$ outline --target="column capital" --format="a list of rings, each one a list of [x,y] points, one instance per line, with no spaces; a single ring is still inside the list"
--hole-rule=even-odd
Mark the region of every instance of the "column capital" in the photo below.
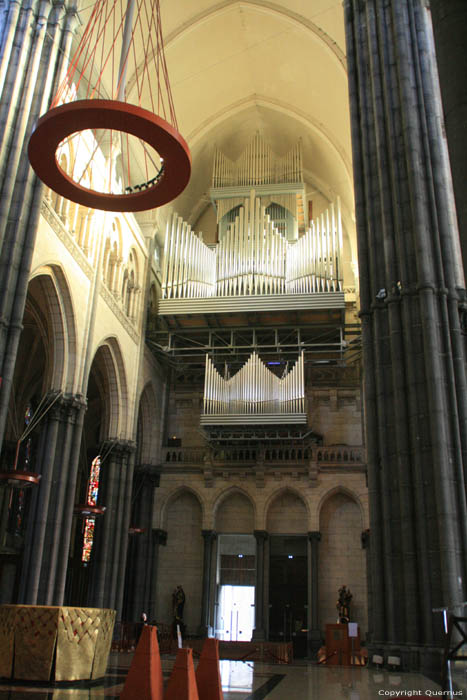
[[[143,482],[155,487],[159,487],[160,483],[160,469],[159,465],[145,464],[139,464],[135,466],[135,476]]]
[[[202,536],[205,541],[205,542],[214,540],[217,536],[217,532],[215,530],[207,529],[205,530],[201,530],[201,532]]]
[[[257,542],[264,542],[268,539],[269,535],[267,531],[265,530],[254,530],[254,532],[253,533]]]
[[[308,540],[313,543],[314,542],[318,543],[321,539],[321,533],[318,531],[310,531],[306,534],[308,535]]]
[[[102,443],[101,448],[102,452],[106,452],[108,457],[112,460],[112,455],[121,459],[126,456],[133,454],[136,450],[136,445],[133,441],[129,440],[114,438],[108,438]]]
[[[82,394],[65,394],[56,390],[50,390],[47,395],[47,404],[44,405],[44,411],[42,415],[45,416],[50,408],[50,414],[53,419],[71,423],[75,423],[80,412],[86,409],[87,405],[87,400]]]

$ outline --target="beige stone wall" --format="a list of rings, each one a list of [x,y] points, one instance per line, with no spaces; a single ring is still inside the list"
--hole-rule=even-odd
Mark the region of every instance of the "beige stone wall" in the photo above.
[[[301,534],[325,528],[324,541],[320,543],[320,573],[320,596],[328,590],[328,597],[323,604],[320,598],[320,609],[322,632],[326,621],[335,619],[335,601],[337,589],[346,581],[355,595],[356,610],[363,633],[366,629],[366,570],[364,550],[359,549],[361,534],[368,526],[368,494],[364,474],[342,470],[337,474],[321,472],[314,486],[306,477],[294,478],[290,475],[266,474],[263,486],[258,488],[254,474],[245,470],[240,477],[214,478],[211,486],[207,486],[201,473],[181,473],[176,465],[171,474],[169,466],[161,476],[160,486],[157,490],[153,526],[170,531],[173,526],[174,500],[186,493],[187,507],[179,510],[180,524],[184,534],[197,527],[197,533],[185,534],[189,541],[199,541],[202,552],[201,529],[229,532],[251,533],[255,530],[264,530],[279,534]],[[158,595],[165,606],[159,609],[168,611],[168,599],[177,566],[183,566],[178,558],[184,544],[180,543],[177,554],[170,558],[168,549],[161,547],[162,556],[159,570]],[[196,600],[195,565],[190,563],[187,570],[193,591],[193,600]],[[195,526],[192,515],[194,503],[199,503],[203,521]],[[337,544],[344,541],[345,554],[344,569],[336,550]],[[268,575],[266,571],[265,582],[265,614],[267,619],[267,599]],[[327,583],[330,561],[332,565],[332,583]],[[334,498],[337,505],[334,509],[328,505]],[[337,537],[342,532],[346,533],[344,539]],[[211,619],[215,613],[212,604]],[[345,573],[348,581],[341,580]],[[183,536],[176,534],[177,541]]]
[[[111,398],[112,405],[111,438],[134,439],[135,424],[138,402],[138,379],[141,373],[141,355],[144,344],[142,331],[145,314],[143,295],[148,259],[147,243],[134,217],[128,214],[106,214],[97,211],[89,212],[48,192],[43,202],[32,262],[30,278],[46,278],[50,283],[50,297],[47,301],[49,313],[54,316],[54,331],[60,329],[60,354],[56,353],[53,364],[61,370],[54,375],[52,388],[72,393],[86,394],[87,374],[97,350],[105,346],[108,350],[109,374],[113,394]]]
[[[321,386],[317,388],[312,387],[307,391],[308,423],[315,432],[323,436],[324,445],[362,445],[362,412],[360,391],[358,387],[345,387],[341,388]],[[168,417],[168,430],[170,434],[182,438],[182,447],[192,447],[204,445],[204,441],[199,429],[199,423],[202,407],[202,393],[198,390],[179,389],[171,392]]]
[[[162,443],[164,439],[166,406],[168,399],[167,372],[156,360],[149,349],[145,346],[138,386],[139,408],[141,412],[142,430],[142,444],[139,448],[140,461],[143,463],[156,465],[160,464],[162,456]]]
[[[358,388],[313,387],[307,392],[309,423],[315,432],[323,436],[324,445],[338,444],[357,445],[362,444],[362,418],[360,392]]]
[[[192,447],[201,446],[206,444],[200,431],[200,418],[202,402],[202,396],[199,391],[179,390],[177,391],[171,391],[169,402],[167,434],[173,437],[181,438],[183,447]]]
[[[325,628],[325,623],[335,623],[337,618],[336,604],[340,587],[345,584],[350,589],[353,596],[351,608],[351,620],[359,623],[362,640],[366,635],[368,627],[367,599],[366,557],[361,545],[361,533],[364,528],[362,511],[352,496],[342,492],[336,492],[328,497],[323,504],[320,513],[320,524],[321,540],[319,544],[319,620],[321,629]]]
[[[166,525],[167,535],[167,545],[159,547],[159,565],[158,572],[156,618],[158,622],[172,623],[172,593],[177,585],[182,585],[186,596],[184,619],[189,634],[195,634],[200,624],[203,556],[203,540],[201,532],[202,515],[199,501],[193,494],[187,491],[183,491],[171,501],[168,509]]]
[[[254,508],[253,503],[244,493],[234,492],[219,503],[216,510],[215,525],[216,532],[223,533],[252,533],[254,529]]]
[[[227,497],[237,493],[243,494],[255,507],[254,529],[267,530],[268,511],[281,494],[293,494],[305,504],[307,514],[305,531],[317,531],[320,527],[320,513],[322,505],[337,488],[348,494],[357,503],[363,519],[359,533],[368,527],[368,493],[364,474],[342,470],[337,474],[320,472],[317,485],[304,477],[275,474],[266,474],[264,486],[258,488],[254,473],[246,469],[237,478],[233,475],[214,478],[213,486],[207,486],[201,473],[181,473],[177,464],[171,473],[171,467],[166,467],[161,475],[160,485],[156,493],[156,506],[154,512],[153,527],[166,529],[167,520],[171,507],[171,500],[180,492],[186,489],[195,494],[201,505],[203,514],[202,529],[215,529],[217,508]],[[295,516],[291,513],[290,527],[294,527]]]
[[[267,514],[266,529],[269,534],[307,534],[308,514],[306,506],[301,497],[289,491],[282,491],[270,504]]]

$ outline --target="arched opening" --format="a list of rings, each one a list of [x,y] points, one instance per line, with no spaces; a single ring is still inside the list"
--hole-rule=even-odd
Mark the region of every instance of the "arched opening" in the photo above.
[[[244,494],[238,491],[234,491],[225,496],[216,507],[215,529],[218,534],[217,551],[217,584],[215,610],[215,634],[217,638],[229,641],[248,641],[252,638],[255,619],[255,606],[256,543],[254,536],[254,507],[252,501]]]
[[[166,507],[167,516],[166,520],[167,546],[160,548],[159,557],[157,592],[156,620],[167,625],[171,625],[173,620],[173,610],[172,595],[178,585],[182,586],[186,596],[183,619],[188,635],[196,633],[200,621],[203,569],[203,540],[201,532],[202,522],[202,514],[200,502],[194,494],[186,489],[176,494]]]
[[[84,420],[75,495],[75,505],[86,504],[89,481],[93,462],[98,456],[102,459],[98,499],[98,505],[105,505],[102,493],[105,489],[106,462],[103,460],[110,447],[105,441],[111,437],[110,430],[112,410],[115,410],[114,389],[115,378],[109,375],[110,360],[108,347],[102,345],[98,350],[91,365],[87,393],[87,409]],[[86,605],[89,597],[91,580],[94,574],[95,541],[101,522],[91,518],[83,517],[77,512],[73,520],[66,590],[67,603],[73,605]],[[101,519],[106,517],[105,513]]]
[[[327,623],[335,623],[337,619],[336,605],[340,588],[345,584],[353,595],[350,612],[350,620],[359,623],[362,640],[366,636],[368,623],[367,612],[367,582],[365,553],[361,546],[361,534],[364,529],[360,507],[350,494],[339,491],[330,495],[322,505],[320,513],[320,526],[321,540],[319,544],[319,625],[323,632]]]
[[[140,397],[137,426],[135,472],[133,481],[129,540],[126,567],[126,580],[122,619],[139,621],[142,610],[146,612],[151,621],[154,617],[154,608],[156,589],[156,573],[158,540],[153,530],[153,512],[155,500],[155,490],[159,483],[158,467],[160,455],[160,410],[152,384],[147,384]]]
[[[1,455],[1,469],[6,471],[13,467],[17,442],[26,427],[29,413],[34,411],[45,391],[47,374],[50,376],[49,359],[52,353],[53,338],[46,308],[41,302],[39,279],[30,285],[25,311],[12,388],[6,430]],[[1,520],[0,591],[0,603],[11,603],[17,599],[20,572],[32,495],[31,489],[12,489],[5,485],[0,487]],[[18,468],[32,470],[36,468],[39,431],[35,431],[26,441],[21,444],[18,460]]]
[[[66,368],[71,369],[67,359],[70,343],[74,343],[74,334],[65,316],[69,309],[63,306],[64,299],[60,297],[59,283],[51,269],[50,274],[37,275],[29,284],[23,320],[23,329],[20,337],[10,397],[5,437],[0,458],[0,471],[9,471],[14,467],[16,451],[18,445],[17,469],[42,475],[47,426],[50,415],[48,411],[58,397],[60,388],[67,385]],[[26,545],[30,519],[34,520],[37,500],[37,486],[32,489],[12,488],[7,485],[1,485],[0,493],[0,602],[14,602],[19,594],[19,578]],[[53,454],[48,459],[53,461]]]
[[[275,641],[284,641],[293,642],[295,656],[302,657],[306,655],[308,590],[307,541],[307,533],[308,515],[306,505],[299,495],[289,490],[284,490],[275,497],[268,507],[266,526],[269,536],[269,639]]]

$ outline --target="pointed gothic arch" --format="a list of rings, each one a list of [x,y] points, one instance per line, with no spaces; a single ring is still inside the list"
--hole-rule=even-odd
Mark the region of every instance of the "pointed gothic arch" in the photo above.
[[[215,529],[219,530],[218,525],[222,516],[222,506],[230,500],[240,499],[240,505],[233,503],[233,510],[229,515],[227,522],[228,531],[232,532],[236,530],[239,532],[251,532],[255,529],[256,519],[256,505],[250,494],[239,486],[230,486],[223,490],[217,497],[213,505],[212,514],[212,519]],[[249,508],[251,511],[251,517],[248,511]],[[246,503],[247,509],[244,508]]]
[[[148,382],[141,393],[139,399],[139,406],[137,424],[137,463],[144,464],[154,464],[158,462],[160,458],[161,437],[160,432],[161,409],[156,397],[156,392],[152,382]]]
[[[197,501],[200,507],[202,516],[202,522],[204,522],[205,508],[202,497],[200,495],[197,490],[189,486],[184,485],[176,487],[172,490],[170,492],[162,503],[160,508],[159,515],[160,527],[166,530],[167,524],[168,513],[170,509],[170,505],[178,499],[182,495],[185,493],[191,494]]]

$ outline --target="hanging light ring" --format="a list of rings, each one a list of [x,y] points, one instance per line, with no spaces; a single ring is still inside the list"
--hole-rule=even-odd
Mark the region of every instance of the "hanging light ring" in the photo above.
[[[171,201],[181,193],[189,181],[191,170],[191,158],[187,144],[177,130],[162,118],[138,106],[113,100],[87,99],[64,104],[48,111],[39,119],[30,139],[28,153],[31,165],[41,180],[56,193],[86,207],[117,212],[138,212],[161,206]],[[106,129],[118,131],[139,138],[156,151],[164,160],[164,169],[161,177],[141,191],[122,194],[102,193],[82,186],[75,181],[59,166],[56,156],[57,149],[62,142],[73,134],[87,129]]]
[[[9,471],[0,473],[0,483],[2,482],[12,487],[22,489],[38,485],[42,475],[31,472],[27,472],[13,469]]]

